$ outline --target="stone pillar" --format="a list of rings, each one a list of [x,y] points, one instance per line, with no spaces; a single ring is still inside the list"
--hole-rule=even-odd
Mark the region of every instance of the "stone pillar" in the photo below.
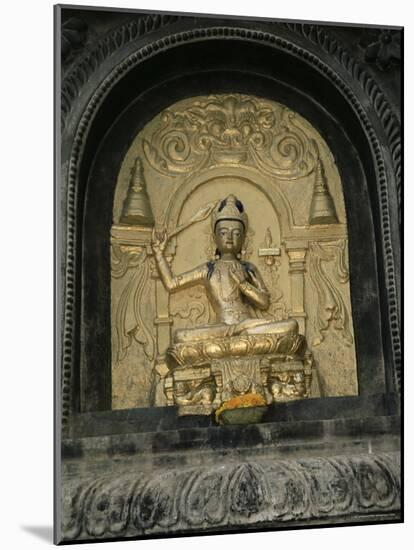
[[[305,283],[304,274],[306,270],[306,256],[308,248],[308,241],[285,241],[285,248],[289,258],[289,268],[291,295],[291,308],[290,315],[299,323],[299,332],[304,335],[306,334],[306,318],[307,316],[305,312]]]
[[[165,362],[165,353],[171,342],[171,327],[173,323],[173,319],[169,313],[169,293],[165,288],[154,265],[153,276],[155,280],[156,304],[156,316],[154,320],[154,324],[156,328],[157,354],[155,366],[155,371],[158,376],[155,394],[155,405],[160,406],[169,404],[164,391],[164,385],[165,379],[169,372],[169,370]]]

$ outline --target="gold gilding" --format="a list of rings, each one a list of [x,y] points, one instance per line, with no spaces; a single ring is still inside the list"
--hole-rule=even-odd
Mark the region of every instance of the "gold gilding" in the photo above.
[[[146,191],[146,187],[141,160],[137,158],[131,174],[131,180],[127,195],[123,207],[121,222],[125,224],[143,225],[144,226],[153,225],[154,221],[148,196]]]
[[[333,157],[323,138],[304,118],[274,101],[240,94],[223,94],[185,99],[173,105],[150,121],[134,140],[123,161],[116,186],[111,235],[112,276],[111,280],[112,380],[113,408],[177,404],[181,414],[209,414],[229,398],[247,393],[258,393],[267,403],[320,396],[354,395],[358,392],[350,290],[346,214],[340,177]]]
[[[331,224],[338,223],[338,219],[336,213],[334,203],[330,194],[329,191],[323,166],[322,162],[318,160],[315,170],[315,179],[314,190],[310,210],[310,224]]]

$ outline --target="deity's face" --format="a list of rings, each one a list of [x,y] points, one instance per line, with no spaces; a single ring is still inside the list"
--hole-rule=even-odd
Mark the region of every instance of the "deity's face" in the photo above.
[[[244,240],[244,228],[242,222],[235,220],[222,220],[217,223],[215,230],[215,240],[217,248],[221,254],[232,254],[237,255],[241,250]]]

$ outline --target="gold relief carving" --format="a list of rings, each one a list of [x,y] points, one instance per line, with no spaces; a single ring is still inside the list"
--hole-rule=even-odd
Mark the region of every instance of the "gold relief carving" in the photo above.
[[[281,263],[278,258],[281,254],[281,250],[273,243],[273,239],[270,228],[268,226],[265,236],[264,241],[258,251],[258,255],[260,264],[263,269],[263,275],[270,292],[270,297],[269,306],[267,312],[262,312],[262,315],[272,317],[279,320],[288,318],[286,306],[282,299],[284,295],[279,285],[279,278],[280,280],[279,270]]]
[[[353,343],[353,337],[351,332],[349,312],[337,284],[345,284],[349,282],[349,274],[346,257],[347,239],[329,242],[310,242],[310,278],[317,292],[318,301],[317,312],[315,319],[315,328],[317,336],[312,345],[317,346],[323,341],[328,330],[332,327],[341,334],[346,345],[350,347]],[[332,264],[333,278],[328,277],[326,268],[327,264]]]
[[[211,369],[214,376],[220,380],[219,393],[220,403],[224,402],[234,397],[248,393],[261,394],[266,400],[267,394],[262,378],[261,367],[261,357],[235,357],[235,358],[215,360],[212,361]]]
[[[217,207],[218,201],[213,201],[203,206],[188,220],[171,231],[166,236],[166,241],[170,240],[186,229],[195,224],[205,220],[210,216],[213,210]]]
[[[271,393],[275,402],[286,401],[303,398],[307,397],[305,382],[305,378],[303,370],[296,372],[287,371],[276,374],[272,379],[270,386]]]
[[[260,248],[258,252],[258,256],[264,258],[264,262],[266,266],[271,267],[278,263],[275,256],[280,256],[281,254],[280,248],[278,248],[274,245],[270,228],[268,227],[266,231],[264,242],[263,244],[264,248]]]
[[[125,357],[121,362],[113,357],[113,381],[119,406],[129,406],[140,392],[139,407],[146,392],[152,392],[147,404],[178,405],[181,414],[207,414],[221,405],[226,376],[225,363],[235,368],[240,361],[260,372],[262,389],[268,402],[326,395],[347,395],[356,393],[356,365],[345,245],[336,244],[347,237],[346,216],[340,177],[333,157],[322,137],[305,119],[272,101],[236,93],[184,99],[157,116],[134,139],[120,170],[114,202],[114,224],[111,229],[112,255],[112,327],[113,349]],[[306,372],[306,338],[318,346],[313,351],[318,375],[312,376],[312,391],[302,391],[311,378]],[[246,379],[240,374],[226,390],[233,395],[243,392]],[[220,225],[216,227],[219,206],[226,194],[228,200]],[[151,382],[139,388],[128,381],[150,375]],[[141,294],[138,319],[132,308],[138,286]],[[220,231],[232,233],[232,254]],[[155,230],[146,222],[149,204],[152,208]],[[246,210],[235,211],[237,200]],[[146,278],[146,286],[138,282]]]
[[[303,337],[295,343],[280,345],[275,354],[252,353],[252,348],[246,349],[240,354],[240,347],[234,355],[228,355],[229,347],[222,351],[222,356],[215,350],[213,359],[211,353],[205,355],[198,364],[191,364],[188,360],[182,365],[171,366],[171,373],[166,379],[164,389],[168,404],[179,405],[179,415],[196,414],[209,414],[230,399],[250,393],[262,396],[266,403],[308,398],[311,394],[311,386],[313,362],[312,354],[307,350],[305,341]],[[257,346],[255,351],[265,351]]]
[[[324,168],[322,161],[319,158],[315,170],[315,178],[314,187],[310,211],[309,222],[311,225],[324,224],[333,224],[338,223],[338,218],[333,200],[329,190]]]
[[[125,201],[124,201],[122,213],[121,222],[127,224],[136,224],[146,226],[152,226],[154,222],[153,216],[146,188],[146,183],[144,178],[142,162],[138,156],[131,171],[130,183]]]
[[[305,271],[305,267],[306,249],[291,250],[291,248],[288,252],[289,256],[289,273],[302,273]]]
[[[148,288],[150,269],[146,249],[142,247],[112,244],[112,277],[121,279],[126,273],[131,268],[132,274],[121,293],[115,309],[115,326],[114,353],[115,361],[118,362],[125,358],[133,339],[142,345],[146,357],[151,361],[154,357],[154,337],[142,314],[142,301]],[[132,315],[127,314],[132,310]]]
[[[284,361],[276,361],[272,362],[269,369],[267,381],[268,387],[274,401],[279,402],[289,401],[299,399],[307,398],[311,396],[312,369],[314,368],[314,363],[312,354],[307,350],[303,361],[292,360]]]
[[[195,373],[189,372],[185,374],[189,378],[185,380],[174,380],[174,392],[175,404],[180,406],[193,405],[203,405],[201,406],[211,405],[214,400],[216,392],[214,380],[211,376],[200,380],[194,377]]]
[[[111,276],[117,279],[123,277],[128,269],[140,265],[143,248],[140,246],[123,245],[112,243],[111,248]]]
[[[292,111],[281,105],[274,102],[270,103],[255,97],[238,94],[208,96],[206,100],[194,100],[185,110],[169,109],[162,114],[160,124],[151,136],[142,140],[143,151],[149,164],[160,173],[172,177],[193,173],[209,166],[222,164],[250,165],[281,179],[295,179],[306,176],[312,172],[318,157],[318,151],[315,141],[308,137],[307,131],[302,122]]]
[[[299,323],[301,333],[306,334],[306,323],[305,323],[307,316],[305,309],[305,285],[306,259],[308,243],[304,241],[290,242],[289,240],[285,245],[289,260],[290,289],[291,299],[291,314]]]
[[[183,368],[177,369],[170,375],[165,378],[164,389],[167,405],[179,405],[178,415],[197,414],[205,415],[210,414],[213,410],[213,403],[217,395],[216,383],[212,374],[210,366],[201,367],[195,368],[190,366]]]
[[[171,297],[170,305],[171,309],[171,315],[177,319],[186,320],[186,326],[196,326],[210,323],[211,311],[204,289],[201,285],[196,286]]]
[[[175,275],[167,261],[166,253],[168,241],[167,230],[153,233],[152,249],[160,277],[166,290],[173,295],[178,291],[202,285],[214,312],[213,320],[195,327],[189,326],[175,330],[172,339],[173,343],[166,351],[166,362],[172,375],[167,377],[164,384],[165,397],[180,406],[180,414],[194,414],[193,394],[199,383],[191,385],[187,377],[184,386],[177,384],[177,375],[189,376],[190,370],[196,378],[197,371],[210,367],[215,381],[216,393],[214,408],[220,407],[223,401],[247,392],[262,394],[265,399],[273,400],[263,379],[262,363],[270,358],[286,362],[293,359],[303,363],[307,349],[306,338],[298,332],[298,323],[292,319],[261,318],[252,314],[259,310],[267,313],[270,303],[270,294],[256,266],[242,259],[242,250],[249,224],[245,206],[235,195],[231,194],[218,202],[211,214],[211,231],[214,236],[216,248],[215,259],[202,263],[190,270]],[[268,231],[264,249],[263,262],[269,255],[272,259],[265,265],[272,268],[275,252],[270,231]],[[211,412],[211,407],[204,404],[200,410],[205,410],[204,414]],[[191,315],[191,300],[183,316]]]
[[[167,361],[172,368],[189,364],[198,365],[214,360],[231,357],[237,357],[261,355],[280,355],[284,357],[302,357],[307,349],[305,337],[299,334],[251,334],[253,335],[236,336],[221,338],[215,338],[211,340],[195,340],[191,343],[177,343],[171,346],[167,351]]]

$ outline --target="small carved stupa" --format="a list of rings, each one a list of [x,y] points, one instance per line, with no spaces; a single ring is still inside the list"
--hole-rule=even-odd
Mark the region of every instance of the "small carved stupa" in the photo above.
[[[313,194],[311,203],[309,221],[310,225],[325,224],[333,224],[338,223],[338,218],[333,200],[330,194],[322,161],[318,159],[315,170],[315,180]]]
[[[131,174],[131,179],[126,198],[124,202],[121,219],[121,223],[139,225],[151,226],[154,224],[154,220],[146,188],[141,159],[137,158]]]

